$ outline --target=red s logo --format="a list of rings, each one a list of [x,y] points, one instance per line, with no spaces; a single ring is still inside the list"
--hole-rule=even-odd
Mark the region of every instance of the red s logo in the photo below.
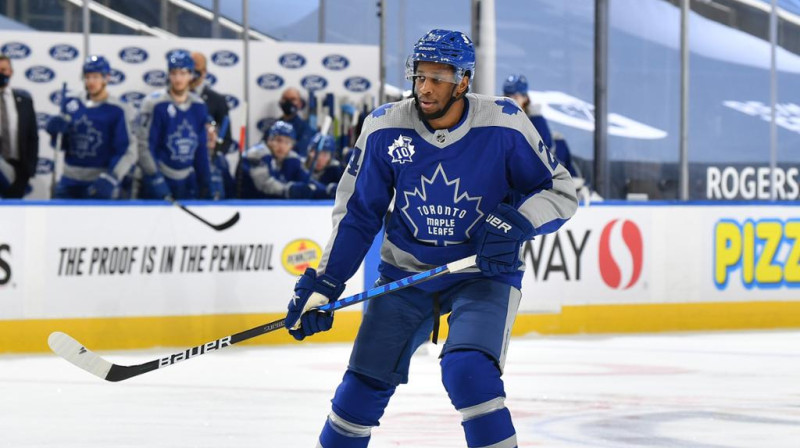
[[[629,220],[622,221],[621,238],[631,258],[632,266],[630,277],[623,280],[618,258],[621,253],[612,254],[611,245],[611,234],[616,225],[618,220],[614,219],[604,227],[600,238],[599,251],[599,267],[603,281],[610,287],[614,289],[628,289],[636,283],[641,275],[643,260],[643,242],[641,232],[637,225]],[[615,248],[619,246],[619,243],[615,243]]]

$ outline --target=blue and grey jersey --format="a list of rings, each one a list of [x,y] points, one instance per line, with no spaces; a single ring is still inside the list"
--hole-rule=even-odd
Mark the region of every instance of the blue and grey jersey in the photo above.
[[[541,105],[537,104],[531,104],[529,108],[531,112],[529,118],[547,147],[552,149],[554,145],[552,134],[548,122],[541,111]]]
[[[290,151],[284,160],[279,162],[273,155],[268,146],[262,142],[246,151],[242,160],[242,198],[249,199],[274,199],[287,197],[289,187],[292,182],[306,182],[308,176],[302,165],[302,161],[296,152]]]
[[[190,91],[187,102],[176,103],[166,89],[154,92],[145,98],[141,106],[137,122],[139,149],[139,164],[146,175],[152,175],[159,171],[166,177],[175,180],[186,179],[194,170],[198,183],[201,188],[207,188],[210,180],[210,162],[207,145],[206,122],[208,115],[207,107],[200,97]]]
[[[97,102],[80,98],[87,98],[86,93],[75,97],[67,97],[64,101],[64,111],[69,117],[70,124],[67,135],[62,144],[65,154],[64,176],[79,181],[94,181],[103,173],[108,173],[120,181],[136,162],[137,156],[136,140],[133,133],[133,113],[129,105],[114,97],[108,96],[105,100]]]
[[[355,273],[383,222],[393,201],[395,206],[388,219],[381,251],[380,272],[391,279],[397,279],[474,254],[475,250],[469,240],[491,211],[502,202],[515,206],[532,224],[537,235],[554,232],[573,215],[577,208],[577,200],[571,176],[549,152],[529,119],[512,99],[472,94],[467,94],[464,115],[452,129],[434,130],[419,118],[412,99],[384,105],[374,110],[366,120],[350,161],[339,184],[333,215],[333,229],[318,270],[344,282]],[[518,272],[494,278],[519,288],[524,268]],[[459,278],[482,276],[476,267]]]

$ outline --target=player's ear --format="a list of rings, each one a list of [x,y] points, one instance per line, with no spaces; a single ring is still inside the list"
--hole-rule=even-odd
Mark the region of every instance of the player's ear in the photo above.
[[[457,91],[457,96],[459,96],[467,92],[468,86],[469,88],[469,83],[471,74],[466,74],[468,75],[463,76],[458,86]]]

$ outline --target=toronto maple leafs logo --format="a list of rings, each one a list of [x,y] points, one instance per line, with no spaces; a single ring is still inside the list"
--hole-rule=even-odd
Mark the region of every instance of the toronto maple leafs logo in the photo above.
[[[167,145],[171,153],[171,160],[185,163],[193,160],[195,152],[199,142],[198,136],[186,118],[182,122],[177,128],[168,138]]]
[[[439,164],[430,179],[422,176],[420,188],[415,188],[413,192],[409,191],[404,191],[405,204],[401,209],[408,222],[414,229],[414,236],[417,240],[440,246],[462,243],[470,238],[471,231],[484,215],[480,208],[481,196],[472,197],[466,192],[460,192],[460,178],[449,180],[441,164]]]
[[[388,153],[392,158],[391,162],[402,164],[408,162],[413,162],[412,158],[415,153],[414,147],[411,143],[412,139],[401,135],[388,147]]]
[[[495,101],[495,103],[502,108],[502,113],[510,115],[514,115],[521,110],[517,104],[513,100],[506,98]]]
[[[84,113],[74,124],[75,128],[72,137],[72,147],[71,154],[78,158],[88,158],[97,156],[97,150],[102,143],[102,134],[93,125],[92,121]]]

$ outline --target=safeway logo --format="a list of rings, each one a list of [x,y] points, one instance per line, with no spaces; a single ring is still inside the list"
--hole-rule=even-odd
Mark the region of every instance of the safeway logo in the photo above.
[[[633,221],[613,219],[603,229],[600,237],[599,248],[599,265],[601,276],[605,284],[614,289],[625,290],[630,288],[637,283],[641,275],[643,263],[643,241],[640,229]]]

